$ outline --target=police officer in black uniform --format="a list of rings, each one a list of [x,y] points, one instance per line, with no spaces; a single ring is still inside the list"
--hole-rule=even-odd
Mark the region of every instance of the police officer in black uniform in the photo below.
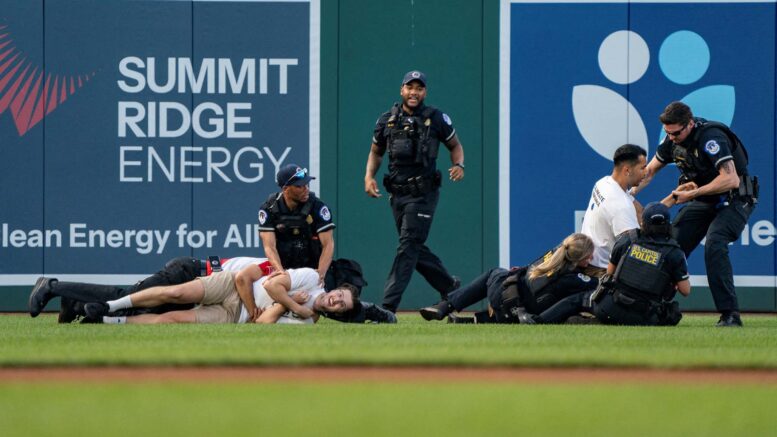
[[[624,325],[675,325],[682,319],[678,304],[672,300],[678,291],[686,297],[691,291],[685,255],[671,235],[670,213],[667,207],[661,203],[655,202],[646,206],[642,214],[641,230],[630,230],[620,235],[614,246],[602,285],[597,291],[578,293],[561,300],[537,315],[525,320],[521,318],[521,323],[562,323],[572,316],[584,311],[593,313],[600,323]]]
[[[668,208],[660,202],[650,203],[644,210],[641,230],[624,233],[615,243],[608,268],[608,274],[612,275],[612,286],[594,305],[593,314],[604,324],[636,325],[676,325],[680,320],[679,306],[673,300],[677,291],[687,297],[690,293],[690,284],[685,255],[676,241],[671,238],[670,214]]]
[[[274,193],[261,205],[258,215],[260,236],[266,256],[276,270],[283,271],[288,268],[310,267],[316,269],[322,282],[332,261],[334,250],[333,231],[335,227],[329,207],[309,191],[309,181],[314,178],[309,175],[307,170],[291,163],[281,168],[275,180],[282,191]]]
[[[672,192],[678,204],[687,203],[677,216],[673,224],[673,235],[687,257],[705,237],[705,263],[709,285],[716,307],[722,316],[716,326],[727,327],[742,327],[733,278],[733,271],[729,257],[728,245],[739,238],[757,202],[758,189],[757,178],[748,174],[748,156],[744,146],[737,136],[724,124],[693,116],[691,108],[681,102],[671,102],[659,117],[667,136],[659,146],[655,156],[648,165],[648,175],[639,189],[647,184],[657,172],[668,164],[674,162],[682,174],[681,182],[692,181],[699,187],[691,190]]]
[[[280,272],[288,268],[310,267],[317,270],[321,281],[325,288],[330,289],[340,285],[334,278],[341,276],[330,267],[342,267],[347,270],[350,266],[358,267],[358,275],[346,277],[345,281],[356,286],[359,291],[366,283],[361,276],[361,268],[354,261],[341,259],[333,263],[334,245],[333,231],[335,227],[330,209],[309,190],[309,181],[314,178],[309,175],[307,170],[295,164],[286,164],[279,171],[275,180],[282,191],[273,194],[261,205],[258,215],[260,236],[266,256],[274,268]],[[331,317],[340,321],[361,323],[367,320],[391,323],[396,321],[395,316],[368,302],[363,302],[361,313],[351,318],[349,314],[332,314]]]
[[[455,310],[459,311],[487,297],[489,304],[489,312],[475,314],[478,323],[520,323],[525,313],[540,313],[567,296],[596,289],[598,282],[597,278],[588,276],[584,273],[593,255],[594,245],[590,237],[578,232],[569,236],[556,248],[548,252],[527,266],[510,269],[494,268],[476,278],[473,282],[450,293],[446,299],[434,306],[424,308],[419,311],[425,320],[441,320]],[[467,318],[455,317],[451,321],[458,323],[467,322]]]
[[[435,108],[424,104],[426,93],[426,77],[421,71],[410,71],[404,76],[400,90],[402,102],[396,104],[379,118],[376,124],[365,173],[365,191],[371,197],[381,197],[375,178],[385,152],[389,152],[389,173],[383,178],[383,185],[389,194],[396,227],[399,234],[399,246],[384,291],[383,308],[396,312],[414,269],[418,271],[443,297],[458,286],[458,280],[449,274],[438,257],[425,245],[438,201],[441,176],[435,165],[440,141],[448,148],[452,165],[447,172],[451,181],[460,181],[464,176],[464,153],[449,116]]]

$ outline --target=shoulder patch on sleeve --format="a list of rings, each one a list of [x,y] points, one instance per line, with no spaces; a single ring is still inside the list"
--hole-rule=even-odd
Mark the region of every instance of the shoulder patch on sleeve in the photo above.
[[[719,153],[720,149],[720,145],[714,140],[710,140],[705,144],[704,149],[708,154],[712,155],[716,155]]]
[[[449,126],[452,125],[452,121],[451,119],[447,114],[443,113],[442,115],[443,119]]]
[[[260,224],[260,225],[264,225],[267,220],[267,218],[268,216],[266,211],[262,209],[263,210],[259,210],[258,216],[258,220]]]
[[[577,275],[582,281],[587,283],[591,281],[591,277],[582,273],[578,273],[578,275]]]
[[[331,214],[327,206],[325,205],[320,209],[319,213],[320,217],[324,220],[327,221],[331,220]]]

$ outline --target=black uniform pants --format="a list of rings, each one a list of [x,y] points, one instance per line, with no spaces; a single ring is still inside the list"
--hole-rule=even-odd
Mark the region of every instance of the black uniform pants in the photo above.
[[[688,258],[705,236],[705,264],[709,286],[717,309],[721,313],[739,310],[734,284],[732,267],[729,255],[728,245],[739,238],[748,220],[754,206],[741,199],[735,199],[727,205],[717,205],[697,201],[693,201],[680,210],[673,223],[673,235]]]
[[[492,307],[501,308],[501,302],[502,284],[509,274],[509,271],[502,268],[494,268],[477,277],[472,282],[449,293],[447,299],[454,309],[460,311],[488,297],[490,304],[495,298],[500,303],[495,307],[492,303]]]
[[[52,288],[52,294],[83,303],[94,302],[104,302],[117,299],[151,287],[180,284],[193,280],[200,275],[202,265],[199,259],[188,257],[178,257],[169,261],[163,269],[131,286],[125,288],[113,286],[72,282],[57,281]],[[175,310],[188,309],[194,305],[166,304],[158,307],[146,309],[135,309],[123,310],[115,315],[132,315],[146,312],[159,313]]]
[[[540,323],[557,324],[564,323],[570,317],[578,314],[582,311],[591,309],[585,306],[592,292],[588,291],[573,294],[560,300],[539,314]]]
[[[659,318],[657,312],[652,310],[647,311],[643,311],[641,306],[639,311],[615,302],[613,293],[608,293],[593,305],[593,314],[604,324],[642,326],[654,326],[659,325]]]
[[[439,190],[434,190],[421,196],[403,195],[391,195],[391,206],[396,228],[399,234],[399,243],[394,261],[384,289],[383,307],[391,311],[396,311],[414,270],[418,271],[432,287],[443,295],[450,291],[453,286],[454,280],[445,268],[439,258],[425,245],[430,229],[439,197]]]

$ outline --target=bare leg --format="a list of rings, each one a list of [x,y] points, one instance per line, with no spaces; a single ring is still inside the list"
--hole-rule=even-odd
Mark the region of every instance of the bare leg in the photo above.
[[[181,304],[200,303],[204,296],[204,286],[200,280],[196,279],[186,283],[176,285],[152,287],[130,295],[130,299],[133,307],[149,308],[168,303]]]
[[[191,310],[186,310],[182,311],[173,311],[161,314],[145,314],[127,317],[126,323],[131,324],[157,324],[180,323],[196,323],[195,312]]]

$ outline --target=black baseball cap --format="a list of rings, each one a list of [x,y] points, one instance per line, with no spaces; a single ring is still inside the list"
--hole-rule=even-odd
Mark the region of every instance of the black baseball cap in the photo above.
[[[668,208],[660,202],[650,202],[644,209],[642,215],[643,223],[654,225],[660,225],[670,223],[670,213]]]
[[[295,164],[287,164],[280,169],[276,177],[276,181],[279,187],[283,187],[291,185],[300,187],[308,184],[311,179],[315,179],[315,177],[311,177],[308,173],[307,168],[302,168]]]
[[[424,73],[417,70],[413,70],[405,74],[403,80],[402,84],[403,86],[413,81],[419,81],[426,88],[426,78]]]

